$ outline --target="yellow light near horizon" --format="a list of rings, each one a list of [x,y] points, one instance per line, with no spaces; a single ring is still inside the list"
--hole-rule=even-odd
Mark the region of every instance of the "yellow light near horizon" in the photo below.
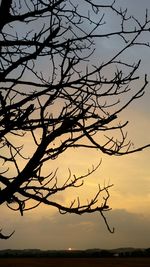
[[[68,251],[72,251],[72,248],[70,247],[69,246]]]

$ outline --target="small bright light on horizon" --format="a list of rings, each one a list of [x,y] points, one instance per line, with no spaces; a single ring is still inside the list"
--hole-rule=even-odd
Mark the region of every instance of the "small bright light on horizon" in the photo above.
[[[67,249],[70,251],[73,249],[70,247]]]

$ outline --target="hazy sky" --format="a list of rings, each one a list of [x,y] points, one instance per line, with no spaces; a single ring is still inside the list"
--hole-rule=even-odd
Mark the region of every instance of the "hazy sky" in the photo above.
[[[85,197],[95,192],[98,183],[104,184],[110,182],[114,184],[111,192],[110,205],[113,209],[107,215],[110,226],[115,228],[115,234],[109,234],[102,219],[99,214],[78,216],[76,215],[61,215],[56,211],[49,207],[43,207],[27,213],[22,217],[18,214],[11,211],[2,206],[1,211],[0,225],[6,233],[15,229],[16,231],[12,238],[6,241],[0,240],[0,249],[11,248],[30,248],[53,249],[66,249],[70,247],[75,249],[100,248],[110,248],[130,246],[137,247],[150,247],[150,149],[136,154],[122,157],[112,157],[104,156],[95,151],[88,151],[83,149],[80,152],[74,151],[61,155],[57,162],[52,163],[61,166],[60,172],[67,173],[68,166],[74,173],[82,174],[93,164],[97,164],[102,156],[102,163],[100,169],[86,183],[86,190],[81,189],[81,194]],[[130,123],[127,129],[129,137],[136,145],[143,145],[150,142],[150,103],[150,85],[148,85],[147,90],[143,98],[138,100],[122,114],[122,119],[130,119]],[[117,2],[122,6],[127,6],[130,12],[135,14],[139,17],[143,17],[145,8],[149,9],[150,16],[150,0],[121,0]],[[137,51],[139,54],[134,53],[129,55],[130,59],[137,57],[142,57],[143,61],[141,69],[141,76],[146,71],[150,81],[150,48],[143,48]],[[60,194],[59,198],[63,200],[64,196]],[[70,191],[68,198],[73,194]],[[115,42],[112,47],[117,45]]]

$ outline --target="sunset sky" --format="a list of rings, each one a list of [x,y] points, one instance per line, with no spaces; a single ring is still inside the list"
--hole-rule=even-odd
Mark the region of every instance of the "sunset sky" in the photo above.
[[[97,184],[105,185],[111,182],[114,186],[110,189],[111,198],[110,196],[109,204],[112,210],[106,214],[110,227],[116,229],[114,234],[109,233],[102,218],[98,213],[86,215],[60,215],[54,208],[43,206],[28,212],[22,217],[17,213],[10,211],[4,205],[1,208],[0,226],[5,233],[9,233],[15,229],[14,235],[8,241],[0,240],[0,249],[10,248],[15,249],[35,248],[46,249],[66,249],[70,248],[75,249],[104,248],[129,247],[150,247],[150,148],[144,151],[126,156],[120,157],[111,157],[101,154],[97,151],[82,149],[80,151],[72,149],[60,156],[57,160],[52,162],[53,168],[59,166],[58,175],[63,174],[64,176],[68,174],[68,168],[70,168],[73,174],[83,175],[93,165],[97,165],[102,158],[102,162],[100,167],[85,183],[85,189],[79,189],[82,198],[86,199],[94,194],[98,188]],[[136,147],[150,143],[150,48],[143,47],[134,51],[128,55],[130,59],[142,58],[142,62],[140,70],[140,74],[143,79],[145,72],[148,76],[149,84],[143,97],[138,99],[121,114],[120,119],[122,121],[130,120],[127,128],[129,141],[131,139]],[[128,8],[130,13],[135,15],[139,18],[144,17],[144,10],[148,7],[150,16],[150,0],[118,0],[119,5]],[[66,202],[78,195],[78,193],[74,193],[70,190],[67,196],[62,194],[57,197]],[[113,42],[111,47],[107,47],[110,53],[118,44]],[[30,140],[27,140],[27,145],[30,149]],[[112,28],[116,24],[112,19]],[[107,46],[107,42],[101,45]]]

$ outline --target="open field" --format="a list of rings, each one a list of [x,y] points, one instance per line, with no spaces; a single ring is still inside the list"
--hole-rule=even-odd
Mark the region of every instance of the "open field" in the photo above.
[[[150,267],[150,258],[1,258],[0,261],[0,266],[5,267],[60,267],[89,267]]]

